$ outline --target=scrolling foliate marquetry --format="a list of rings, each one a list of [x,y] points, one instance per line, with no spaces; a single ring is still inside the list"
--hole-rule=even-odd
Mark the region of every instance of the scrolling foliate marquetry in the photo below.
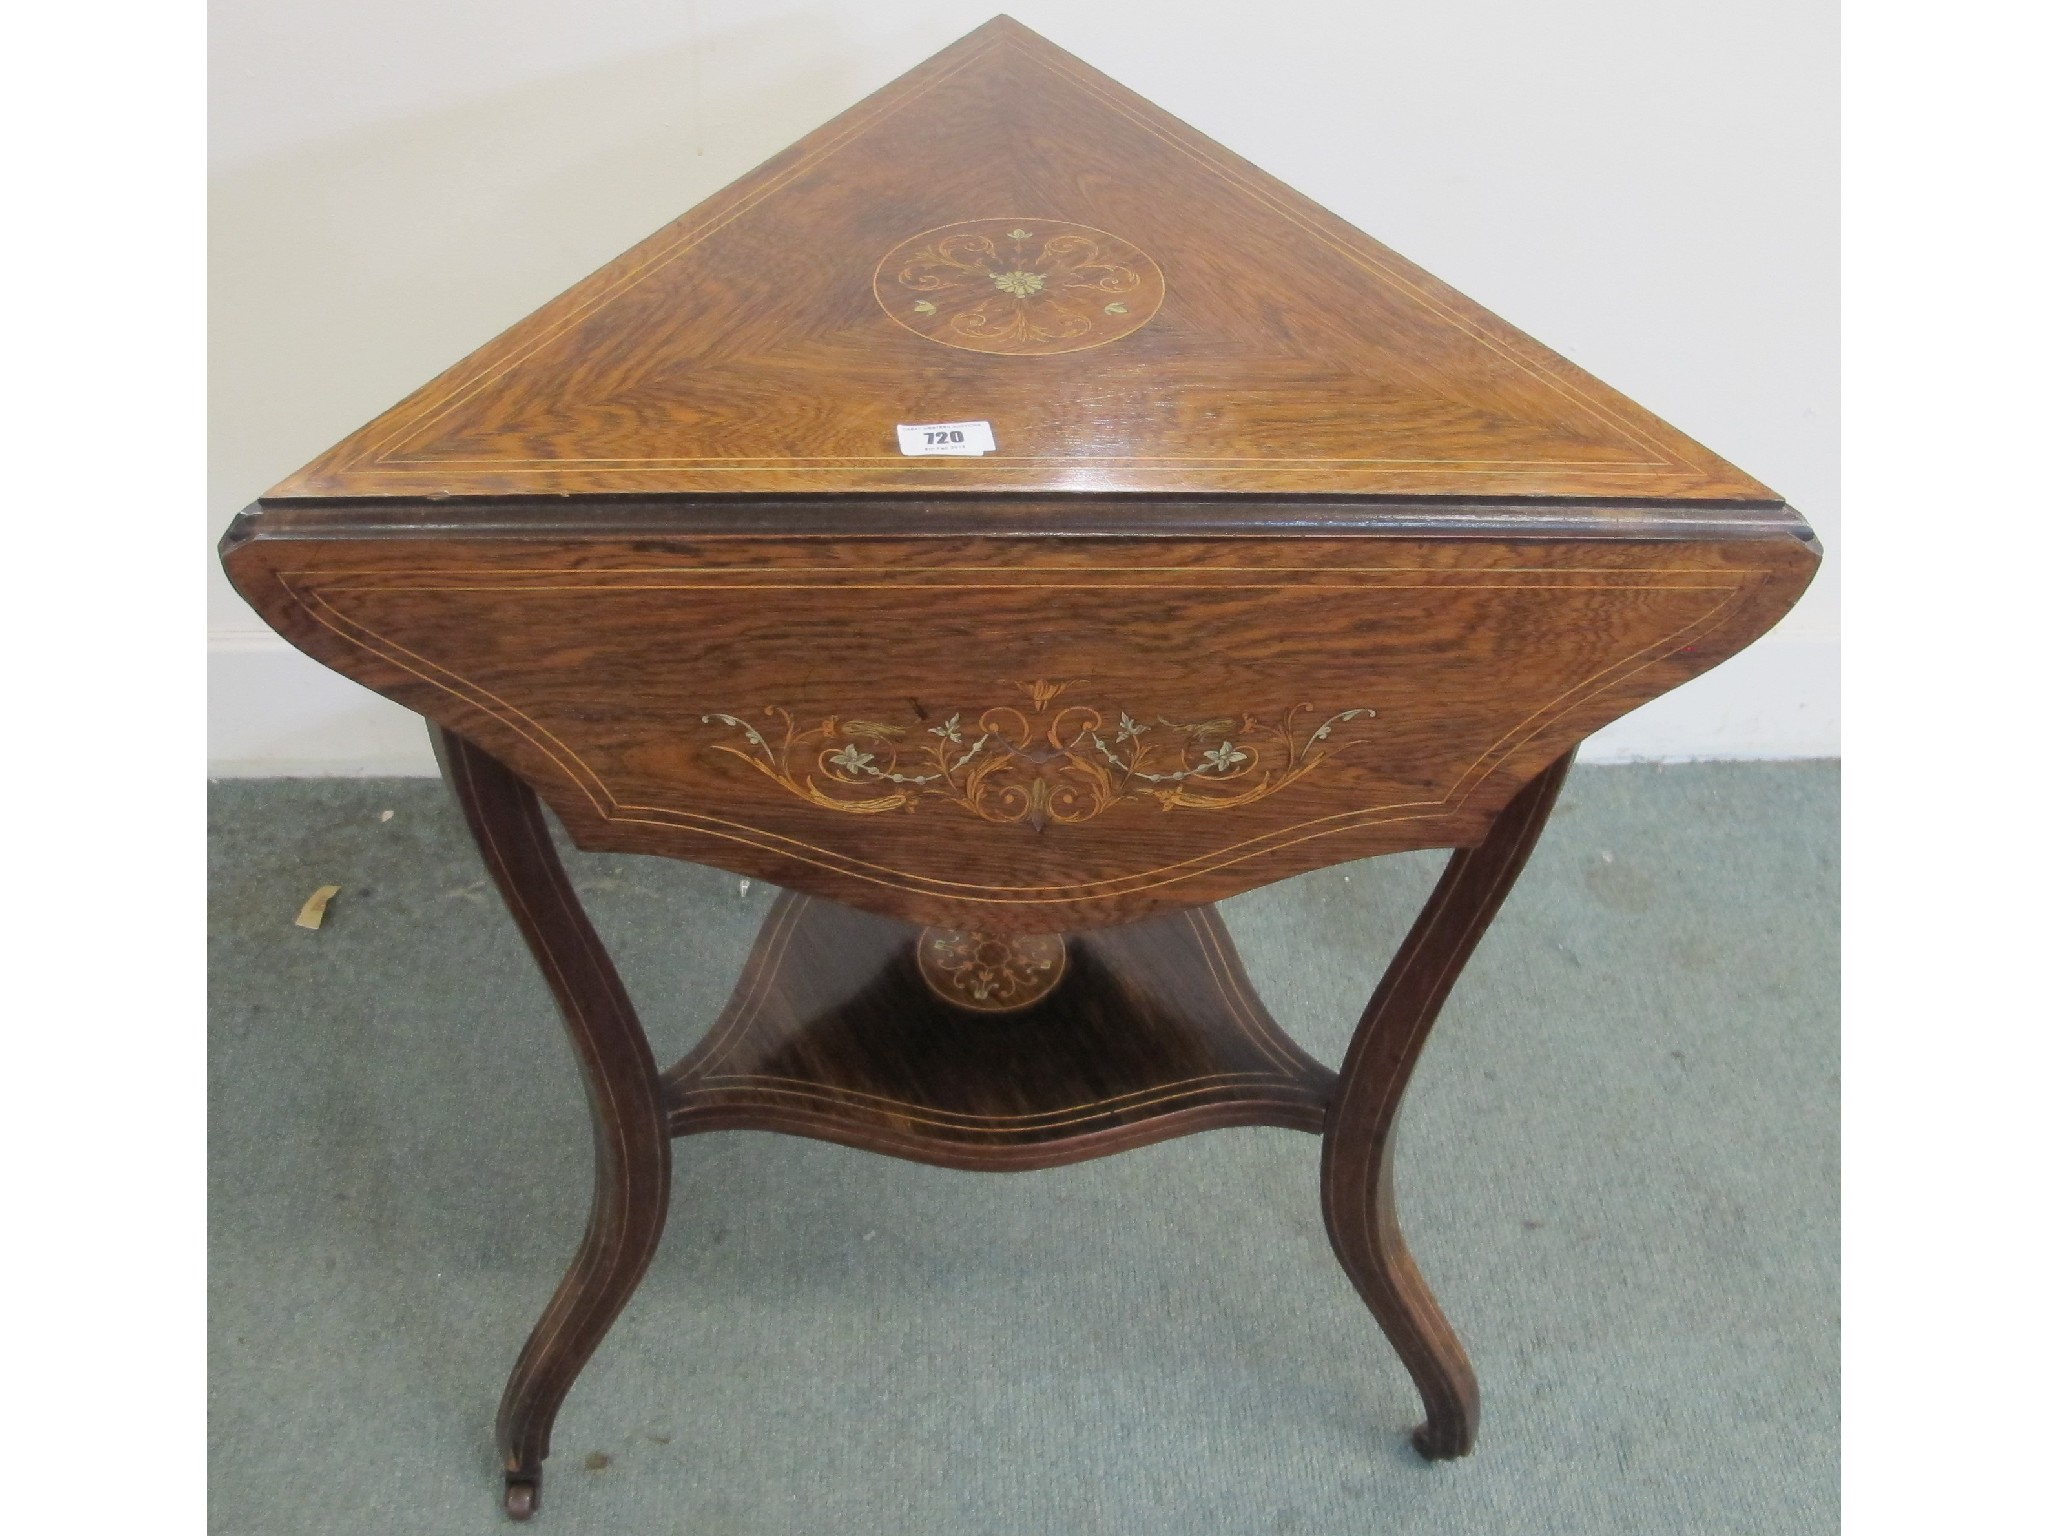
[[[781,705],[761,709],[758,724],[733,713],[707,713],[702,721],[738,732],[739,741],[714,743],[711,750],[737,757],[803,801],[853,815],[914,810],[926,799],[945,801],[991,823],[1023,822],[1042,832],[1050,824],[1088,821],[1122,803],[1151,801],[1158,809],[1226,810],[1248,805],[1287,787],[1352,743],[1373,709],[1355,706],[1320,718],[1309,703],[1296,703],[1275,724],[1246,713],[1183,721],[1058,701],[1086,679],[1013,684],[1030,707],[1006,704],[985,708],[970,725],[963,710],[934,723],[905,724],[830,716],[805,727]]]
[[[1106,344],[1131,334],[1153,318],[1165,296],[1164,277],[1155,261],[1128,241],[1102,230],[1061,220],[992,218],[956,223],[912,235],[884,255],[873,276],[876,298],[889,317],[926,339],[962,349],[1006,355],[1052,355]]]

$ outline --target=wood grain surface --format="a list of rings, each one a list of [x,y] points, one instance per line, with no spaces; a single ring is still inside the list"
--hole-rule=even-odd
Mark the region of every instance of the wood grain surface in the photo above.
[[[1412,1375],[1427,1415],[1411,1437],[1416,1450],[1432,1460],[1464,1456],[1473,1449],[1479,1418],[1479,1390],[1468,1357],[1422,1276],[1398,1224],[1393,1171],[1395,1136],[1405,1090],[1442,1005],[1533,852],[1570,768],[1570,755],[1561,756],[1516,793],[1478,846],[1454,854],[1363,1013],[1346,1055],[1325,1130],[1322,1164],[1322,1208],[1333,1251]]]
[[[231,574],[271,623],[318,659],[477,742],[535,785],[582,847],[683,856],[926,925],[1016,932],[1081,930],[1209,901],[1326,863],[1401,849],[1473,844],[1516,789],[1585,734],[1738,650],[1780,616],[1812,573],[1811,548],[1785,533],[1719,541],[1271,538],[250,539],[229,553]]]
[[[955,1168],[1013,1171],[1075,1162],[1208,1129],[1257,1123],[1319,1132],[1336,1078],[1286,1037],[1258,1000],[1218,915],[1205,907],[1069,939],[1066,973],[1041,1001],[1002,1014],[960,1008],[937,996],[917,966],[918,927],[785,891],[771,910],[726,1010],[698,1047],[665,1074],[675,1135],[725,1129],[777,1130]]]
[[[997,18],[851,109],[563,294],[276,487],[271,498],[697,492],[1338,492],[1778,500],[1760,483],[1307,199],[1008,18]],[[895,425],[985,418],[998,447],[984,458],[902,458]]]
[[[594,1192],[586,1229],[573,1260],[522,1350],[501,1397],[496,1426],[506,1513],[527,1520],[538,1510],[554,1418],[572,1385],[633,1293],[658,1247],[667,1216],[671,1167],[663,1089],[642,1027],[610,957],[571,887],[533,791],[490,756],[453,734],[435,731],[434,740],[445,778],[462,809],[478,850],[558,1005],[583,1080],[594,1139]]]

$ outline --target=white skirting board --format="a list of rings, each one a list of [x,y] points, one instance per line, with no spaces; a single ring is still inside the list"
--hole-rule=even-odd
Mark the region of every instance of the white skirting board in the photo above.
[[[318,664],[276,636],[267,633],[215,632],[209,640],[209,777],[433,776],[438,772],[421,717]]]
[[[430,776],[437,771],[422,722],[417,716],[321,666],[269,633],[215,632],[209,644],[209,772],[211,777]],[[1579,760],[1600,763],[1726,759],[1830,758],[1840,753],[1839,646],[1834,637],[1770,634],[1726,664],[1645,706],[1588,739]]]

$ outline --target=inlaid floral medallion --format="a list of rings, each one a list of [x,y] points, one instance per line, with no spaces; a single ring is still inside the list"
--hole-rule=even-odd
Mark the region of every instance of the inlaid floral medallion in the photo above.
[[[858,814],[912,811],[927,798],[951,803],[988,822],[1023,822],[1042,832],[1049,824],[1087,821],[1124,802],[1151,802],[1161,809],[1227,810],[1260,800],[1303,777],[1352,740],[1375,711],[1358,706],[1321,717],[1305,702],[1292,706],[1274,723],[1245,712],[1184,721],[1058,701],[1087,680],[1041,681],[1011,684],[1030,708],[1005,703],[986,708],[971,719],[960,709],[914,724],[830,716],[804,727],[789,709],[767,705],[756,722],[728,713],[706,714],[702,720],[737,732],[737,741],[714,743],[713,750],[737,757],[797,797],[825,809]]]
[[[1025,1008],[1050,993],[1066,972],[1065,940],[1058,934],[994,935],[980,932],[925,928],[916,947],[919,970],[936,995],[945,1001],[973,1011],[1002,1012]]]
[[[1131,334],[1153,318],[1165,295],[1164,277],[1154,260],[1128,241],[1104,231],[1065,221],[1027,218],[987,218],[956,223],[913,235],[885,255],[874,273],[874,292],[886,314],[928,340],[963,349],[1010,355],[1048,355],[1099,346]]]

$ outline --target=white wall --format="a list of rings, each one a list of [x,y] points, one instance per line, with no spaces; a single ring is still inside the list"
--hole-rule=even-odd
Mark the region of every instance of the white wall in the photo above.
[[[1358,0],[1281,6],[1214,0],[1009,0],[1014,16],[1347,218],[1775,487],[1804,512],[1835,556],[1794,615],[1744,655],[1594,737],[1589,759],[1822,755],[1838,752],[1836,27],[1828,0]],[[212,538],[260,491],[617,252],[991,15],[990,0],[750,0],[213,0]],[[210,605],[212,761],[216,774],[432,772],[418,719],[290,651],[230,590],[215,567]]]

